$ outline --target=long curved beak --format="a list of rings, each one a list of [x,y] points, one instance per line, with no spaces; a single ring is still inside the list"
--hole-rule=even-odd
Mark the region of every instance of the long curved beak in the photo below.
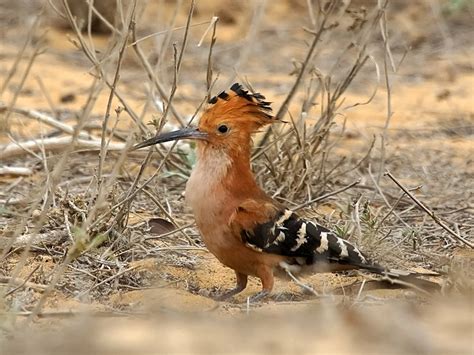
[[[188,127],[182,129],[162,134],[156,136],[147,140],[137,144],[131,148],[131,151],[157,144],[182,139],[189,139],[206,140],[208,137],[207,133],[199,131],[196,127]]]

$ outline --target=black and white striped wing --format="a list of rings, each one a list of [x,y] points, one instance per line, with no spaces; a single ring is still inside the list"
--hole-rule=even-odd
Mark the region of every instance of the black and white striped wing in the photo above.
[[[300,218],[290,210],[284,210],[279,213],[271,220],[265,223],[259,224],[252,230],[242,230],[241,236],[246,245],[254,250],[291,257],[304,258],[306,264],[309,265],[319,261],[324,261],[350,265],[371,269],[379,267],[371,263],[355,246],[343,239],[336,236],[334,233],[323,227],[310,221]]]

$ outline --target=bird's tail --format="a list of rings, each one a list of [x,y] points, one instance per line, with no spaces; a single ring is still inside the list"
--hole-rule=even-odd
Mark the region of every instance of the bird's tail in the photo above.
[[[440,274],[433,272],[415,272],[388,268],[383,266],[372,260],[355,246],[346,240],[339,237],[334,233],[329,231],[318,225],[318,230],[321,241],[319,247],[315,249],[316,255],[326,256],[332,263],[344,264],[352,266],[358,269],[366,270],[372,273],[379,275],[378,279],[386,283],[407,287],[418,288],[425,291],[431,291],[438,290],[442,287],[438,283],[425,279],[428,277],[440,276]]]
[[[432,281],[426,278],[440,276],[439,273],[427,271],[428,272],[415,272],[404,270],[385,268],[376,263],[372,263],[368,262],[367,264],[358,265],[360,269],[366,270],[378,275],[379,275],[378,280],[388,284],[403,287],[416,289],[420,291],[427,292],[437,291],[441,290],[441,286],[439,283]]]

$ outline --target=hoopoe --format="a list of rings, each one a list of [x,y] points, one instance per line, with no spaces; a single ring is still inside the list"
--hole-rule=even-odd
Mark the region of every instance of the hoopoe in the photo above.
[[[218,297],[222,300],[237,294],[246,288],[248,276],[256,276],[262,281],[262,291],[253,296],[253,301],[269,295],[274,285],[274,271],[279,268],[293,271],[327,265],[331,271],[345,269],[364,269],[380,274],[393,273],[370,260],[355,246],[324,227],[302,218],[267,195],[258,185],[252,172],[250,161],[253,134],[263,127],[276,121],[271,114],[270,102],[265,101],[265,97],[258,93],[250,93],[237,83],[230,88],[230,92],[223,92],[209,100],[210,106],[201,117],[197,128],[190,127],[156,136],[134,146],[133,150],[161,143],[181,139],[192,139],[197,141],[197,162],[186,185],[185,196],[186,202],[191,206],[197,226],[208,249],[222,263],[236,272],[236,286]]]

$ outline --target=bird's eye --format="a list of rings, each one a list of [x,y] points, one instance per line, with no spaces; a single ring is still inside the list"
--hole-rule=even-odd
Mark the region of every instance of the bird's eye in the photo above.
[[[218,126],[217,130],[221,133],[223,134],[228,132],[229,130],[228,126],[223,124],[219,126]]]

